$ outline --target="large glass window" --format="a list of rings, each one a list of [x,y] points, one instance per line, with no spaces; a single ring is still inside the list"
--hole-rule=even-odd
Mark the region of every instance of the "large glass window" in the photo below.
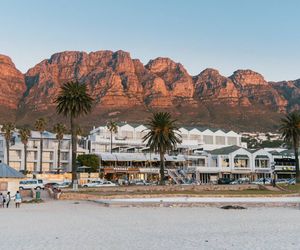
[[[223,136],[216,136],[216,144],[219,145],[225,145],[225,137]]]
[[[227,137],[228,146],[229,145],[237,145],[237,138],[235,137]]]
[[[249,159],[245,158],[241,158],[235,157],[234,162],[235,168],[246,168],[248,167]]]
[[[211,135],[204,135],[203,138],[205,144],[213,144],[213,136]]]

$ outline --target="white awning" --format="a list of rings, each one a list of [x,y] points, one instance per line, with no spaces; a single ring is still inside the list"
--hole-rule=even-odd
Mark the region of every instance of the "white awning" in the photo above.
[[[128,161],[143,162],[147,161],[146,156],[145,158],[144,154],[138,153],[116,153],[115,156],[116,154],[117,161]]]
[[[177,162],[184,162],[186,161],[183,155],[179,155],[175,156],[165,155],[165,159],[166,161]]]
[[[115,155],[116,154],[106,153],[100,153],[98,156],[100,157],[102,161],[117,161],[117,159]]]

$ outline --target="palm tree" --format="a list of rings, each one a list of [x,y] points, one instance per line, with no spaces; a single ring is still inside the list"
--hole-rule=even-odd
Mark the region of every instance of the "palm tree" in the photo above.
[[[287,115],[286,116],[285,118],[281,119],[281,123],[280,132],[281,132],[284,139],[288,144],[292,145],[294,152],[296,164],[296,182],[300,182],[299,161],[299,152],[300,132],[300,115],[297,111]]]
[[[72,147],[72,182],[74,183],[75,180],[77,180],[77,173],[76,175],[77,169],[76,163],[77,143],[77,132],[75,121],[76,118],[82,115],[87,114],[91,111],[93,102],[93,98],[88,94],[86,84],[77,82],[67,82],[61,86],[60,92],[55,101],[57,105],[56,110],[58,114],[62,114],[65,116],[70,118],[71,135]]]
[[[113,140],[112,141],[113,137],[112,139],[113,132],[114,134],[118,132],[118,128],[116,122],[115,122],[111,120],[111,122],[110,120],[107,124],[107,127],[111,134],[110,139],[111,139],[110,152],[111,154],[112,152],[112,148]]]
[[[35,125],[35,129],[40,132],[40,173],[44,172],[43,171],[42,165],[43,161],[43,132],[44,132],[46,128],[46,124],[47,124],[45,119],[44,118],[40,118],[36,120]]]
[[[56,138],[58,141],[58,152],[57,150],[58,154],[57,167],[57,172],[59,175],[60,167],[60,163],[61,147],[61,142],[63,139],[65,132],[66,134],[66,129],[65,125],[61,123],[58,123],[54,125],[53,130],[56,134]]]
[[[26,175],[27,171],[27,147],[28,141],[31,135],[31,131],[27,128],[21,128],[19,131],[22,144],[23,142],[24,148],[24,172]]]
[[[166,112],[153,113],[153,117],[149,119],[149,121],[147,125],[150,131],[143,137],[143,142],[147,142],[147,146],[151,148],[149,150],[159,152],[160,156],[160,184],[164,186],[164,156],[167,151],[172,149],[176,147],[177,143],[181,143],[181,137],[178,132],[178,128],[176,125],[176,121],[172,119],[170,113]]]
[[[9,155],[10,147],[10,143],[13,132],[15,128],[15,125],[13,123],[9,122],[4,124],[3,125],[1,129],[1,130],[4,134],[4,137],[6,142],[7,164],[8,166],[10,163]]]

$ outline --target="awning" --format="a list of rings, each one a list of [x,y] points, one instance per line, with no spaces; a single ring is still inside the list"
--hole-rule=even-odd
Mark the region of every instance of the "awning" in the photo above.
[[[165,159],[166,161],[175,162],[184,162],[186,161],[183,155],[179,155],[175,156],[165,155]]]
[[[237,158],[246,159],[244,158],[249,159],[249,156],[247,155],[238,154],[234,157]]]
[[[117,159],[115,155],[116,154],[106,153],[100,153],[99,155],[102,161],[117,161]]]
[[[143,162],[147,161],[146,156],[145,158],[144,154],[138,153],[116,153],[115,156],[116,154],[117,161],[126,161],[139,162]]]
[[[270,158],[266,155],[258,155],[254,158],[263,159],[268,159]]]
[[[160,156],[157,154],[152,154],[148,153],[150,154],[145,154],[145,157],[147,161],[156,162],[160,161]]]

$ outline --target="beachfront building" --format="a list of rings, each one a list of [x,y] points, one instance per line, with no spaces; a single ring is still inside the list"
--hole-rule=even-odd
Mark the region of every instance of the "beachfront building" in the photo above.
[[[294,177],[296,172],[294,151],[292,150],[273,150],[268,153],[272,154],[273,158],[274,171],[277,177],[280,178],[289,178]]]
[[[59,166],[62,172],[66,172],[71,171],[71,163],[72,159],[71,148],[71,136],[66,134],[61,142],[60,162],[61,162],[60,166],[57,165],[58,161],[58,142],[56,138],[56,135],[48,131],[44,131],[42,135],[43,138],[42,167],[43,172],[53,172],[57,171]],[[9,163],[7,162],[6,143],[4,137],[0,133],[0,160],[18,171],[24,170],[25,161],[24,154],[24,146],[21,141],[19,133],[16,130],[13,134],[10,145],[9,158]],[[40,171],[40,133],[36,131],[31,131],[31,135],[28,142],[27,155],[27,170],[30,172],[35,173]],[[78,145],[77,152],[79,154],[84,154],[89,152],[83,148]]]
[[[233,145],[242,146],[241,135],[233,131],[226,131],[219,129],[215,129],[200,127],[179,127],[179,133],[182,138],[182,143],[178,145],[178,149],[195,150],[195,149],[202,150],[213,150],[215,149]],[[139,124],[117,123],[118,128],[118,132],[112,135],[112,152],[129,152],[135,150],[140,153],[145,147],[146,143],[143,142],[142,138],[148,133],[147,126]],[[111,133],[105,125],[92,129],[87,139],[86,148],[92,153],[110,152],[111,142]]]
[[[263,149],[255,150],[251,150],[234,145],[210,151],[190,151],[189,154],[165,155],[166,175],[176,183],[184,183],[191,179],[197,180],[202,183],[209,183],[216,182],[220,178],[227,178],[232,179],[247,178],[250,180],[254,180],[265,177],[266,178],[272,177],[272,165],[274,165],[274,161],[279,164],[280,160],[275,160],[273,154]],[[101,168],[106,178],[111,179],[126,179],[130,180],[134,179],[155,180],[159,179],[159,166],[160,160],[159,155],[147,153],[109,153],[99,153],[98,155],[101,160]],[[279,166],[275,167],[279,171]],[[282,172],[274,173],[278,175]]]

